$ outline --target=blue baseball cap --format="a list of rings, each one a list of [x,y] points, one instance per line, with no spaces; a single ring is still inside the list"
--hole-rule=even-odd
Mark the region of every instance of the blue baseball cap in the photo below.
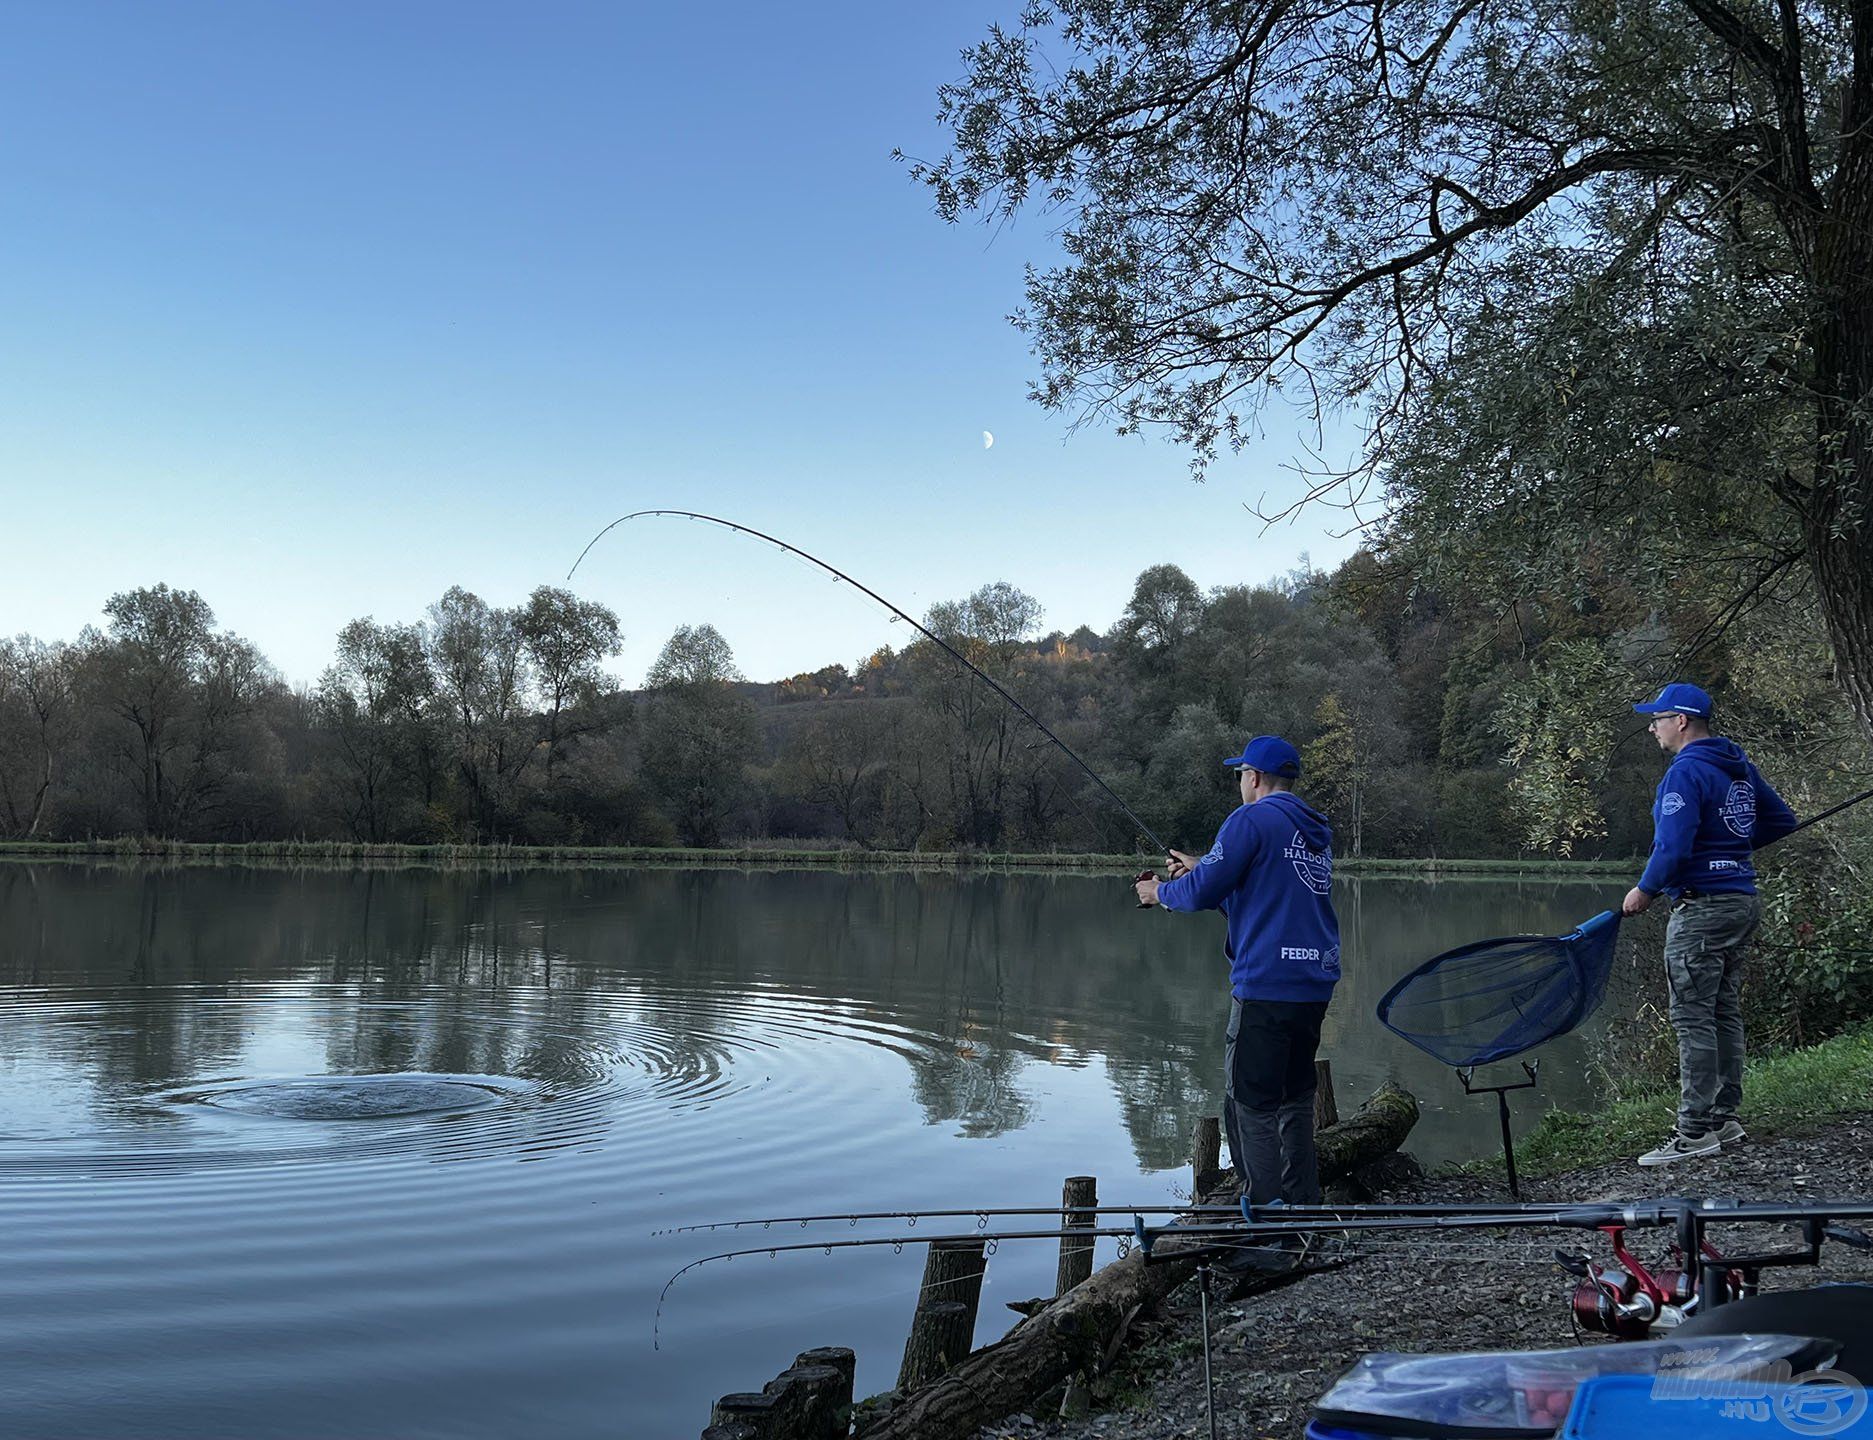
[[[1711,698],[1703,689],[1689,683],[1675,682],[1664,686],[1656,699],[1650,702],[1634,704],[1633,712],[1645,714],[1681,714],[1707,720],[1711,716],[1713,706]]]
[[[1278,736],[1262,735],[1250,740],[1240,755],[1227,759],[1222,763],[1231,768],[1247,767],[1266,773],[1289,778],[1299,777],[1301,770],[1300,757],[1294,746]]]

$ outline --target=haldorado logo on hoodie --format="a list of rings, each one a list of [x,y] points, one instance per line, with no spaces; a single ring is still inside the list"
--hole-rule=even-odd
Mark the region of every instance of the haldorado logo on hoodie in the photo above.
[[[1302,882],[1315,894],[1324,895],[1330,893],[1332,862],[1330,856],[1309,849],[1301,832],[1297,829],[1282,853],[1289,859]]]
[[[1755,829],[1756,801],[1753,786],[1747,780],[1731,783],[1719,813],[1726,827],[1738,837],[1749,838]]]

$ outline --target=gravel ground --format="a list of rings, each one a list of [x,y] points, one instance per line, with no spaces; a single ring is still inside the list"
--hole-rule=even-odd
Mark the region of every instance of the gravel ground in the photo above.
[[[1605,1252],[1601,1238],[1548,1231],[1427,1235],[1358,1241],[1359,1247],[1385,1251],[1233,1303],[1211,1303],[1219,1436],[1224,1440],[1299,1437],[1315,1399],[1361,1355],[1372,1350],[1447,1351],[1559,1347],[1576,1343],[1565,1302],[1573,1281],[1551,1261],[1555,1245]],[[1681,1195],[1846,1199],[1873,1198],[1873,1117],[1857,1117],[1814,1137],[1752,1141],[1716,1157],[1647,1171],[1626,1162],[1525,1183],[1523,1199],[1585,1201]],[[1057,1402],[1042,1415],[1023,1415],[981,1431],[983,1440],[1014,1436],[1118,1440],[1207,1439],[1195,1282],[1178,1291],[1160,1315],[1136,1325],[1111,1373],[1095,1382],[1092,1414],[1058,1420]],[[1812,1283],[1817,1279],[1873,1279],[1873,1253],[1830,1242],[1822,1251],[1822,1268],[1769,1271],[1764,1288]],[[1380,1198],[1431,1202],[1501,1200],[1484,1182],[1432,1180]],[[1633,1253],[1649,1263],[1666,1243],[1657,1233],[1635,1237]],[[1753,1238],[1757,1244],[1789,1234],[1781,1229]]]

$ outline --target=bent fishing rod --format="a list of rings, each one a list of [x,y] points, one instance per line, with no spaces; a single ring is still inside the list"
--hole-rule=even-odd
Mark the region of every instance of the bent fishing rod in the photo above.
[[[655,509],[628,513],[604,527],[583,549],[566,577],[569,582],[588,553],[608,532],[627,521],[649,517],[679,517],[708,522],[771,544],[814,565],[868,596],[919,632],[982,681],[1040,731],[1088,776],[1162,854],[1170,855],[1170,848],[1132,809],[1124,799],[1042,721],[1000,683],[968,659],[959,650],[883,596],[827,562],[775,536],[720,517],[686,510]]]

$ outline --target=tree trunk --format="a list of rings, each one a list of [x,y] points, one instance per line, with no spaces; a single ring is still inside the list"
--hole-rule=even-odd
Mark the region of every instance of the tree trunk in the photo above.
[[[1873,740],[1873,421],[1866,408],[1873,395],[1873,20],[1856,5],[1852,33],[1853,67],[1843,110],[1839,165],[1830,185],[1830,208],[1815,228],[1812,288],[1818,309],[1813,338],[1819,406],[1816,462],[1807,495],[1798,495],[1807,553],[1835,656],[1836,676],[1869,740]]]
[[[1810,521],[1808,542],[1809,558],[1835,659],[1836,679],[1851,704],[1864,735],[1873,741],[1873,510],[1873,494],[1859,498],[1864,518],[1841,534],[1832,534],[1830,525]],[[1868,445],[1862,464],[1873,466],[1873,445]],[[1861,487],[1873,492],[1873,484]]]

